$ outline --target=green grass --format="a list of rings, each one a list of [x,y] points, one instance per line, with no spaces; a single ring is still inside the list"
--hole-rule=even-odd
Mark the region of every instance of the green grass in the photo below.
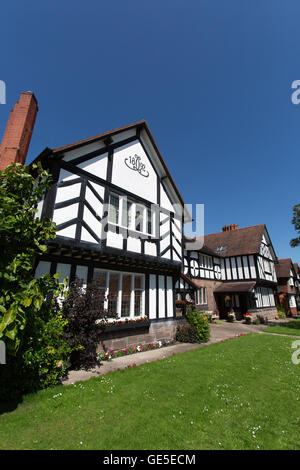
[[[270,326],[262,330],[263,331],[270,333],[282,334],[289,335],[300,336],[300,320],[294,320],[285,324],[276,326]]]
[[[299,412],[300,383],[299,379],[300,365],[294,365],[290,359],[293,351],[291,347],[292,339],[284,337],[252,334],[198,349],[157,361],[92,379],[74,385],[53,387],[25,397],[23,402],[13,411],[0,415],[0,449],[147,449],[175,449],[300,449]]]

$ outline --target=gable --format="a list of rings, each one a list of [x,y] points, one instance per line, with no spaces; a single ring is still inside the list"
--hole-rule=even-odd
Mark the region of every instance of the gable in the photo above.
[[[155,204],[158,204],[157,195],[157,176],[152,165],[150,160],[146,154],[140,142],[137,140],[133,142],[118,148],[114,151],[111,182],[117,186]]]

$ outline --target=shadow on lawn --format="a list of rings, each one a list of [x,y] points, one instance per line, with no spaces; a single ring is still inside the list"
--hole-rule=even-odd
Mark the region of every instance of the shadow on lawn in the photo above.
[[[13,411],[17,408],[19,404],[23,402],[23,400],[21,396],[19,399],[12,400],[5,402],[0,402],[0,415],[6,413]]]

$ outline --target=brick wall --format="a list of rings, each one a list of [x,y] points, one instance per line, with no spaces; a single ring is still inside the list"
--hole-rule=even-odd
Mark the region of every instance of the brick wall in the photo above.
[[[143,345],[160,341],[174,341],[176,334],[177,326],[187,321],[184,319],[177,320],[175,319],[171,319],[165,321],[151,322],[149,328],[146,327],[137,329],[116,331],[108,333],[103,333],[101,337],[101,341],[98,347],[97,352],[112,350],[116,351],[121,349],[128,348],[132,346]]]
[[[222,285],[222,282],[206,279],[193,279],[193,282],[198,288],[203,287],[207,289],[207,305],[199,306],[196,304],[197,308],[201,308],[201,310],[209,311],[213,311],[217,309],[217,306],[215,300],[214,294],[214,290],[221,285]]]
[[[0,170],[5,169],[10,164],[14,162],[24,164],[26,159],[27,154],[38,110],[37,100],[32,92],[22,92],[19,99],[10,113],[1,144],[0,151]]]

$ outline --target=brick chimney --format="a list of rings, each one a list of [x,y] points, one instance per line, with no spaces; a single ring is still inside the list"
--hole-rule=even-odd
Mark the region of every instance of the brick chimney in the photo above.
[[[226,225],[222,227],[222,230],[223,232],[237,230],[239,228],[238,224],[233,224],[229,225]]]
[[[25,92],[21,92],[19,100],[15,104],[14,108],[11,110],[1,144],[0,149],[0,170],[4,169],[10,164],[14,162],[24,164],[26,159],[27,154],[32,134],[38,109],[37,101],[34,95],[30,90]]]

